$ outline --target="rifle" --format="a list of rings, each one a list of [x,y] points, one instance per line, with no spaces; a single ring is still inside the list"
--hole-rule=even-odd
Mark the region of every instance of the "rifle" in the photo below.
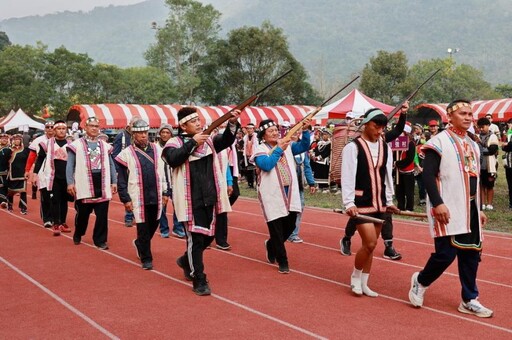
[[[386,221],[374,217],[361,214],[356,215],[358,216],[350,216],[351,219],[360,219],[360,220],[365,222],[366,223],[375,223],[382,224]],[[333,209],[334,212],[346,215],[348,216],[348,215],[345,210],[339,209]]]
[[[434,72],[422,83],[398,105],[386,116],[388,120],[392,118],[402,107],[404,103],[411,100],[425,84],[433,78],[441,69],[441,67]]]
[[[336,96],[359,78],[360,77],[359,75],[354,78],[348,83],[335,93],[327,99],[319,106],[310,112],[299,122],[292,127],[286,134],[283,138],[284,141],[289,141],[294,134],[301,129],[304,125],[304,121],[307,119],[312,119],[322,108],[325,104],[326,104]],[[271,153],[278,146],[274,146],[274,148],[269,152]]]
[[[293,69],[290,69],[267,85],[262,89],[257,92],[238,105],[234,108],[230,110],[225,114],[213,121],[209,127],[202,132],[202,134],[208,135],[218,127],[226,121],[232,117],[232,113],[234,110],[238,110],[242,111],[243,110],[252,103],[259,98],[262,93],[273,85],[293,71]]]

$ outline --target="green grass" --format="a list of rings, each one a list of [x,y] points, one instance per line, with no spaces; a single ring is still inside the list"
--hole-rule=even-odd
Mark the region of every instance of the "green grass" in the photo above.
[[[497,181],[495,187],[495,192],[493,205],[494,207],[494,211],[485,211],[489,220],[486,226],[487,230],[499,231],[501,232],[512,233],[512,210],[508,208],[508,192],[504,169],[500,158],[500,162]],[[334,195],[333,193],[325,194],[318,192],[312,195],[306,190],[305,195],[306,206],[332,209],[337,208],[341,208],[341,195]],[[242,197],[257,198],[256,190],[247,188],[246,182],[242,182],[239,184],[240,188],[240,193]],[[424,207],[416,207],[415,212],[425,212]],[[402,216],[400,218],[408,218]]]

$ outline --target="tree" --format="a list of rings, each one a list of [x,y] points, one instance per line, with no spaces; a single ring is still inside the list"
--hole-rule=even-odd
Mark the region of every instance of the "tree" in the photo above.
[[[11,43],[6,33],[2,31],[0,31],[0,51],[5,47],[11,45]]]
[[[440,103],[447,103],[455,99],[460,98],[471,100],[496,98],[498,95],[492,88],[490,84],[483,79],[483,73],[471,66],[466,64],[456,65],[455,61],[451,58],[438,59],[424,60],[420,61],[411,67],[403,95],[410,92],[436,70],[441,69],[432,80],[423,87],[413,101],[414,105],[421,102]]]
[[[495,91],[500,94],[503,98],[512,98],[512,85],[510,84],[500,84],[495,87]]]
[[[227,40],[220,40],[210,50],[208,62],[201,67],[201,76],[203,80],[199,90],[202,100],[212,105],[238,103],[256,92],[288,69],[292,68],[293,72],[270,89],[262,96],[260,105],[291,104],[314,104],[320,101],[312,87],[306,80],[307,76],[303,66],[297,61],[289,51],[288,43],[281,29],[274,27],[268,22],[264,22],[261,27],[245,27],[229,32]]]
[[[407,77],[408,67],[406,54],[402,51],[393,52],[381,51],[377,51],[377,56],[370,58],[370,61],[365,66],[362,73],[360,87],[363,92],[370,97],[379,101],[390,104],[397,103],[401,100],[401,95],[403,92],[404,83]]]
[[[148,65],[158,68],[168,73],[177,89],[179,100],[184,103],[197,100],[195,91],[200,84],[200,79],[198,75],[198,69],[204,61],[208,51],[218,38],[220,13],[210,5],[204,5],[194,0],[166,0],[166,4],[170,9],[169,16],[164,27],[157,29],[157,43],[149,47],[145,54]]]

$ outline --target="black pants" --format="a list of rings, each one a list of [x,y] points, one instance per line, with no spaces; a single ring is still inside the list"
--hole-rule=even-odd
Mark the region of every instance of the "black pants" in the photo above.
[[[191,276],[199,280],[205,277],[204,271],[204,267],[203,254],[205,249],[211,244],[215,237],[197,233],[186,230],[187,249],[181,259],[181,263],[183,264],[185,268],[189,268]]]
[[[229,199],[230,204],[232,207],[237,200],[240,194],[240,192],[238,182],[238,177],[233,176],[233,191]],[[231,171],[233,171],[233,167],[231,167]]]
[[[506,180],[507,180],[508,188],[509,206],[509,208],[512,208],[512,168],[505,168]]]
[[[19,205],[20,210],[26,210],[27,208],[27,193],[25,192],[20,192],[20,196]],[[10,208],[12,208],[14,200],[14,195],[15,197],[16,192],[12,192],[8,194],[8,204]]]
[[[393,240],[393,229],[392,214],[386,213],[384,215],[384,221],[381,231],[382,240],[389,241]],[[356,224],[356,220],[351,218],[350,218],[347,223],[345,230],[345,237],[350,238],[354,235],[357,229]]]
[[[415,180],[414,175],[411,171],[411,173],[399,173],[399,181],[396,187],[396,195],[398,206],[397,204],[398,209],[403,210],[414,211],[414,198]]]
[[[288,260],[285,245],[285,243],[290,236],[294,230],[296,226],[297,212],[290,212],[287,216],[279,218],[275,220],[267,222],[267,225],[269,230],[270,238],[268,242],[270,250],[272,251],[279,265],[288,265]]]
[[[214,239],[214,236],[209,236],[201,233],[191,232],[185,227],[187,246],[187,248],[184,254],[181,258],[181,262],[185,268],[189,268],[191,276],[196,280],[201,280],[205,277],[204,270],[203,254],[205,249],[211,244]],[[214,211],[214,206],[205,206],[203,207],[195,207],[193,212],[196,225],[203,226],[208,226],[212,223]]]
[[[68,208],[68,201],[67,184],[66,179],[59,179],[55,178],[53,182],[53,186],[52,191],[46,191],[46,194],[50,203],[50,210],[51,220],[55,226],[56,225],[65,224],[67,216]]]
[[[222,213],[218,215],[217,214],[216,220],[217,219],[216,223],[215,234],[215,240],[217,245],[223,245],[227,243],[228,229],[228,220],[227,211],[226,213]]]
[[[93,203],[83,203],[83,200],[77,200],[75,203],[76,214],[75,219],[75,231],[74,236],[81,237],[85,235],[87,228],[90,214],[94,211],[96,218],[93,233],[93,243],[97,246],[107,242],[108,232],[108,219],[109,201]]]
[[[423,182],[423,178],[421,173],[420,173],[414,177],[418,186],[419,198],[421,200],[425,200],[426,198],[426,190]]]
[[[43,223],[52,223],[51,204],[51,200],[50,193],[46,190],[48,189],[44,188],[40,190],[40,212],[41,218],[43,221]]]
[[[7,175],[0,175],[0,203],[5,202],[7,202],[8,185],[7,180]]]
[[[158,205],[145,205],[144,208],[145,218],[145,222],[141,223],[137,223],[137,239],[135,240],[135,244],[138,250],[140,257],[142,263],[153,260],[151,249],[151,241],[159,224]]]

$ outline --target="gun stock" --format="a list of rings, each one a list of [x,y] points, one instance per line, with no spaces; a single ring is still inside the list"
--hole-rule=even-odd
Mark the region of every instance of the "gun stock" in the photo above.
[[[201,133],[208,135],[212,133],[215,129],[221,125],[226,121],[232,117],[232,113],[235,109],[241,111],[258,99],[262,93],[283,78],[293,71],[293,69],[290,69],[284,73],[267,85],[241,103],[234,108],[230,110],[225,114],[220,117],[211,123],[209,127]]]

